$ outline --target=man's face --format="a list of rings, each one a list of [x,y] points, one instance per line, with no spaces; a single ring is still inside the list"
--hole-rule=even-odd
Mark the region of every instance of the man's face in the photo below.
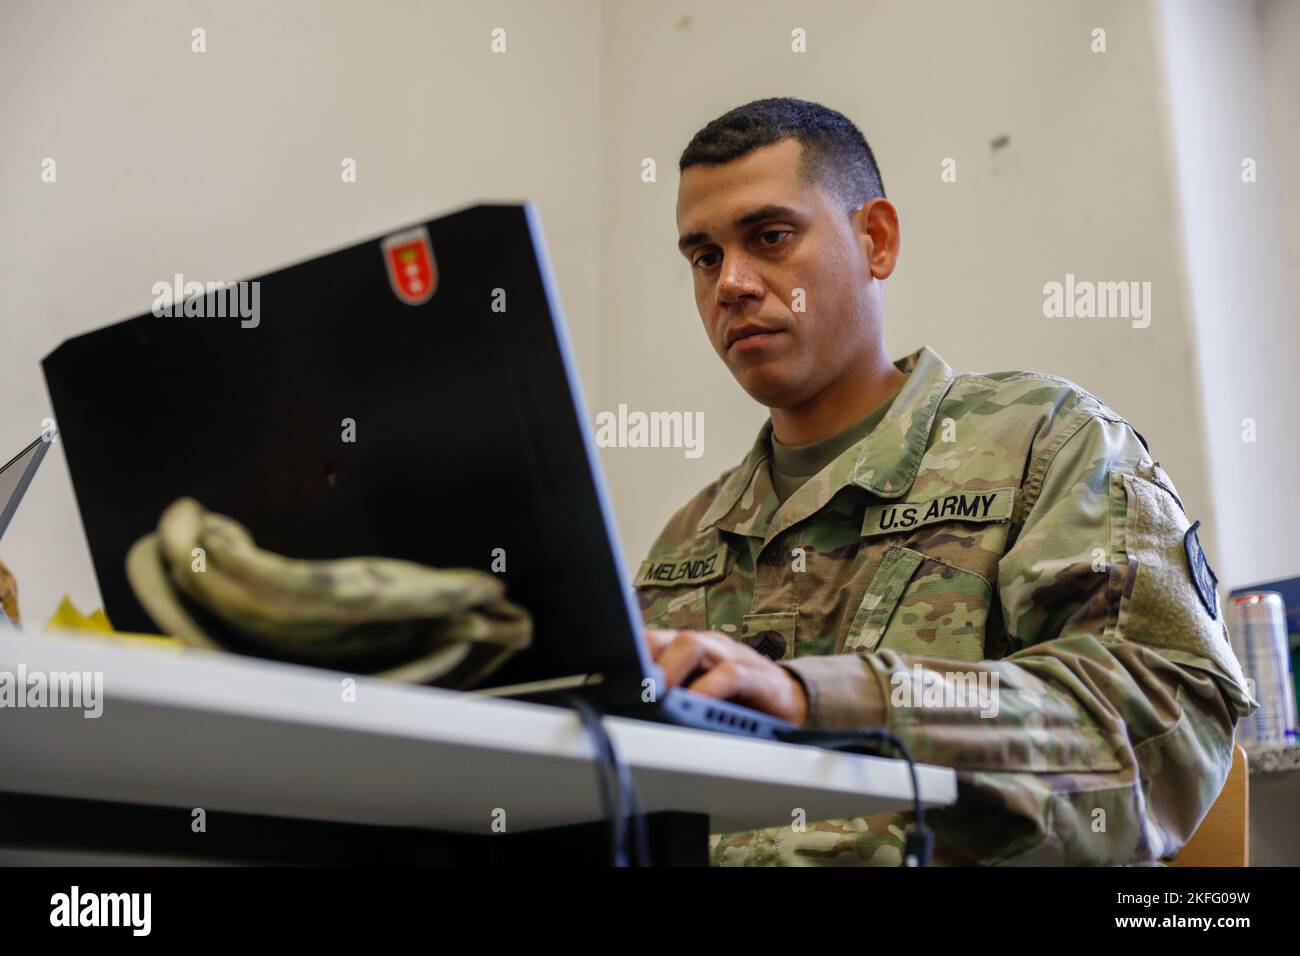
[[[873,288],[871,231],[859,227],[870,203],[851,216],[822,188],[799,181],[798,169],[802,145],[791,137],[719,166],[695,165],[682,172],[676,216],[683,253],[691,265],[697,307],[713,346],[742,387],[759,402],[773,408],[793,408],[817,396],[872,349],[879,335],[878,291]]]

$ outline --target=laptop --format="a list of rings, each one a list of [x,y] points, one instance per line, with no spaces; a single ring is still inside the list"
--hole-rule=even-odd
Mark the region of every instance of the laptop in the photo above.
[[[620,548],[535,209],[531,204],[475,205],[223,288],[210,276],[160,276],[150,312],[61,343],[42,363],[106,611],[121,631],[156,630],[126,582],[124,556],[171,502],[185,494],[249,527],[261,547],[301,559],[375,555],[500,573],[510,599],[528,609],[534,620],[533,644],[494,674],[482,692],[558,704],[562,694],[579,693],[605,712],[773,740],[792,725],[748,708],[664,686],[641,638],[642,620]]]
[[[46,453],[53,435],[42,435],[30,444],[0,468],[0,539],[3,537],[16,510]],[[0,624],[12,623],[0,607]]]
[[[42,435],[30,444],[0,468],[0,538],[2,538],[16,510],[46,453],[53,437]]]

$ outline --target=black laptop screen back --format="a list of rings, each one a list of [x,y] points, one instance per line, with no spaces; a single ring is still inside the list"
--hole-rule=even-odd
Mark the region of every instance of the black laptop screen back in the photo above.
[[[631,632],[636,609],[625,587],[577,396],[570,387],[567,345],[548,301],[543,249],[534,249],[527,206],[479,206],[426,223],[437,270],[436,293],[415,307],[400,300],[391,285],[380,238],[260,277],[257,325],[236,317],[142,316],[69,340],[45,359],[44,368],[107,613],[117,630],[154,630],[126,583],[124,555],[175,498],[188,495],[248,526],[260,546],[294,557],[317,559],[377,554],[435,565],[491,569],[496,549],[504,549],[507,594],[535,617],[534,647],[493,677],[497,685],[596,671],[609,675],[619,696],[635,693],[645,663]],[[351,419],[356,441],[343,441]]]

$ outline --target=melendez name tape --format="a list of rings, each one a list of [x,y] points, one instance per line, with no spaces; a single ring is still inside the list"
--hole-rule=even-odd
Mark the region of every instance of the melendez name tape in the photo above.
[[[683,559],[674,558],[652,559],[643,562],[634,581],[634,586],[698,584],[722,577],[726,570],[727,549],[724,544],[711,554],[707,553]]]

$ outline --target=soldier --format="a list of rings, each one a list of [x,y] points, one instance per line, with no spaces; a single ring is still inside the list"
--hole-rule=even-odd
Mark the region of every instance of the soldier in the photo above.
[[[1213,575],[1171,480],[1127,421],[1069,380],[1031,372],[957,374],[929,347],[891,363],[882,344],[883,286],[899,256],[899,220],[862,133],[840,113],[805,101],[769,98],[734,109],[700,129],[681,156],[677,222],[706,334],[735,379],[771,413],[746,458],[675,513],[636,578],[651,652],[670,684],[751,706],[805,726],[838,729],[883,725],[907,743],[916,759],[957,769],[959,801],[933,815],[937,863],[1122,864],[1169,859],[1185,844],[1221,790],[1231,763],[1234,723],[1256,707],[1228,642]],[[907,816],[880,815],[711,837],[714,864],[898,864]]]

